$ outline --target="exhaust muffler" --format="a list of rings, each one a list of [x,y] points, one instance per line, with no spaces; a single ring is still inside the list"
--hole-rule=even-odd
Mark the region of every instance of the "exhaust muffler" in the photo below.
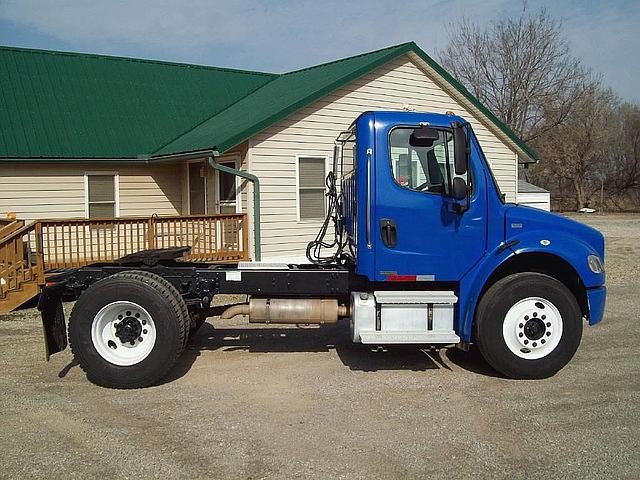
[[[249,323],[311,324],[336,323],[339,317],[348,316],[348,307],[344,305],[338,305],[337,299],[278,299],[251,299],[249,303],[231,306],[221,314],[220,319],[230,319],[237,315],[249,315]]]

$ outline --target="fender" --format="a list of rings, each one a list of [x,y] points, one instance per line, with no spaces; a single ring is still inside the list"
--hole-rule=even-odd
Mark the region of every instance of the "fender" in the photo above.
[[[596,274],[589,269],[587,261],[588,254],[598,255],[598,252],[587,243],[577,238],[568,236],[560,232],[554,232],[535,230],[514,236],[497,246],[494,250],[487,254],[479,264],[460,281],[459,307],[456,328],[458,335],[467,342],[471,341],[473,322],[477,304],[484,287],[492,274],[503,264],[515,256],[530,253],[542,253],[554,255],[564,260],[572,266],[579,276],[587,289],[599,287],[605,283],[605,273]]]
[[[477,265],[460,280],[459,290],[458,314],[456,318],[456,332],[465,342],[471,342],[472,327],[477,303],[481,292],[485,284],[493,272],[501,265],[515,254],[510,248],[504,248],[504,243],[499,245],[486,255],[483,258]]]
[[[569,236],[561,232],[547,231],[543,232],[539,231],[531,231],[512,237],[512,242],[519,242],[511,247],[515,254],[534,253],[542,253],[551,254],[561,258],[571,265],[578,274],[586,288],[593,288],[601,286],[605,283],[605,273],[596,273],[592,272],[588,265],[588,256],[593,255],[602,256],[599,252],[589,244],[578,237]]]

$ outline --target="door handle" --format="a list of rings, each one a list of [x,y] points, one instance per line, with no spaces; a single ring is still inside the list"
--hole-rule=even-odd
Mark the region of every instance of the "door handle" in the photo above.
[[[382,240],[385,246],[392,248],[396,246],[397,242],[397,227],[394,221],[390,219],[381,219],[381,232]]]

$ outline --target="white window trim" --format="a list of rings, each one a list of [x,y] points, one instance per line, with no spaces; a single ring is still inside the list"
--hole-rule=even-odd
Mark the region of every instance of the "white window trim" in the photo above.
[[[114,177],[114,196],[115,204],[114,208],[115,218],[120,218],[120,196],[119,171],[84,171],[84,200],[85,218],[89,220],[89,196],[88,177],[93,175],[112,176]]]
[[[296,221],[300,224],[316,224],[325,218],[309,219],[300,219],[300,185],[299,172],[300,158],[314,158],[323,159],[325,164],[325,175],[323,181],[324,182],[331,166],[329,162],[332,156],[325,153],[315,153],[312,152],[308,153],[300,153],[295,155],[295,174],[296,186],[295,190],[296,198]],[[324,206],[325,216],[327,210],[326,195],[324,198]],[[325,194],[327,192],[326,185],[324,185]]]
[[[196,159],[187,161],[185,166],[186,172],[187,196],[186,194],[187,209],[188,215],[192,215],[191,211],[190,194],[190,182],[189,165],[193,163],[201,163],[206,172],[207,165],[206,160],[200,159]],[[204,181],[204,192],[205,196],[204,201],[204,215],[208,215],[208,178],[205,172]]]
[[[236,154],[218,157],[215,159],[217,163],[229,163],[234,162],[235,168],[236,170],[240,170],[241,166],[241,160],[240,155]],[[237,176],[235,177],[236,191],[236,213],[242,213],[242,178]],[[220,171],[215,170],[215,195],[216,211],[219,215],[221,203],[220,195],[220,180],[219,182]]]

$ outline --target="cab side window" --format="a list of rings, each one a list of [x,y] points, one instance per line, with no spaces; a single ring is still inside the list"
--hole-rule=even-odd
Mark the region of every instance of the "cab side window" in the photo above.
[[[448,195],[451,191],[452,180],[455,175],[454,162],[454,143],[452,131],[444,130],[438,130],[438,138],[433,140],[432,146],[411,146],[409,138],[415,127],[401,127],[390,131],[390,157],[392,173],[395,180],[399,185],[410,190]],[[466,179],[466,174],[462,177]]]

